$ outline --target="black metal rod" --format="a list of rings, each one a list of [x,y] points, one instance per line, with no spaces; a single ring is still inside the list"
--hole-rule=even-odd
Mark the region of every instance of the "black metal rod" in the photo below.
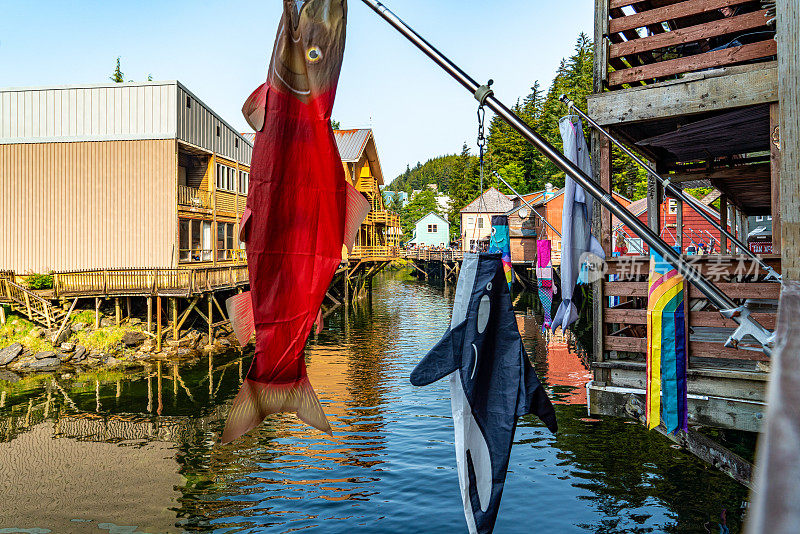
[[[673,185],[648,164],[640,158],[631,150],[575,105],[573,101],[565,95],[561,95],[560,100],[565,103],[568,107],[608,139],[663,185],[666,191],[675,197],[687,203],[708,222],[724,235],[737,247],[753,259],[764,269],[769,273],[773,273],[780,280],[780,275],[776,272],[754,253],[732,233],[725,228],[706,211],[707,207],[694,197]]]
[[[719,311],[737,309],[737,304],[710,281],[705,279],[696,268],[683,260],[680,255],[601,187],[494,96],[491,92],[488,97],[484,96],[486,106],[498,115],[559,168],[583,187],[585,191],[597,200],[643,239],[651,248],[657,252],[704,295]],[[475,96],[481,86],[473,79],[380,2],[376,0],[361,0],[369,7],[404,36],[422,52],[449,74]],[[758,332],[759,341],[766,350],[771,332],[751,318],[744,319],[737,313],[731,318],[741,325],[745,320],[754,326]]]

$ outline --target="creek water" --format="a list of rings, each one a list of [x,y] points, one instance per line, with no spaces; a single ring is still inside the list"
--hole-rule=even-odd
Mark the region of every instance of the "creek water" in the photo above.
[[[390,273],[376,279],[372,298],[347,311],[339,309],[327,318],[324,330],[308,342],[308,372],[335,432],[332,438],[302,424],[292,415],[276,415],[241,439],[223,447],[216,443],[229,407],[253,354],[234,352],[177,364],[166,362],[123,372],[111,370],[76,375],[39,375],[14,382],[0,380],[0,533],[94,532],[131,533],[182,532],[288,532],[311,530],[327,533],[455,533],[466,532],[457,479],[447,380],[419,389],[408,382],[409,372],[448,327],[453,288],[437,288]],[[739,532],[747,490],[639,425],[615,418],[587,418],[585,384],[590,378],[587,355],[575,337],[543,336],[532,295],[524,295],[515,302],[521,334],[539,375],[556,405],[560,430],[555,437],[533,415],[520,419],[495,533],[644,532],[717,533],[720,514],[725,509],[731,533]]]

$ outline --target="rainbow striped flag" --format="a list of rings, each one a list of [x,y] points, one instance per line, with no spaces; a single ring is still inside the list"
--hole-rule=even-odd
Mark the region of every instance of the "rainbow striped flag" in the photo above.
[[[544,320],[542,326],[542,331],[549,330],[552,325],[551,311],[554,292],[555,287],[553,283],[553,271],[551,253],[551,241],[546,239],[544,240],[537,240],[537,255],[536,272],[538,292],[542,306],[544,315]]]
[[[647,316],[647,352],[646,417],[648,429],[652,429],[663,423],[669,433],[680,429],[687,430],[687,381],[686,377],[687,361],[686,300],[686,287],[683,277],[657,254],[651,252]]]

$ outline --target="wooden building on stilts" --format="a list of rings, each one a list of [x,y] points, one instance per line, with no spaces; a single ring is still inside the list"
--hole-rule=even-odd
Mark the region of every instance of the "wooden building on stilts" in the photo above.
[[[712,187],[719,192],[718,220],[746,244],[748,232],[747,216],[772,216],[774,252],[763,259],[787,279],[800,278],[800,165],[798,120],[800,12],[795,0],[777,0],[777,29],[774,2],[695,0],[595,0],[595,35],[594,94],[588,98],[588,115],[640,154],[674,184]],[[593,381],[588,385],[589,409],[592,414],[641,415],[636,403],[644,394],[648,281],[648,256],[611,257],[615,239],[610,212],[599,209],[599,238],[608,257],[609,274],[594,286]],[[695,287],[688,288],[688,378],[689,428],[708,427],[758,432],[763,421],[770,362],[757,343],[744,341],[736,349],[723,346],[736,324],[722,316]],[[714,253],[687,258],[732,299],[747,306],[762,325],[774,330],[781,285],[723,237]],[[721,465],[726,471],[745,481],[749,476],[732,455],[712,453],[716,448],[691,431],[680,439],[690,450]],[[596,179],[607,190],[611,188],[613,175],[611,145],[600,133],[592,132]],[[651,178],[647,198],[648,226],[657,234],[663,235],[663,187]],[[684,221],[692,208],[672,199],[676,211],[673,237],[684,252],[689,239]]]

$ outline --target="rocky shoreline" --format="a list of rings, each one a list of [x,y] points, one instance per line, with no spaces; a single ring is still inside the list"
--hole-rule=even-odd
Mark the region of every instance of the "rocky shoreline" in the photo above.
[[[141,320],[134,318],[127,319],[121,326],[117,326],[107,318],[103,318],[100,328],[96,329],[90,324],[79,322],[68,325],[59,335],[56,329],[49,330],[41,327],[30,328],[30,323],[20,318],[10,317],[5,327],[7,338],[10,329],[19,334],[19,339],[5,346],[0,345],[0,380],[13,379],[15,375],[42,372],[50,372],[71,369],[79,372],[86,369],[107,368],[144,363],[150,360],[171,360],[192,358],[205,354],[212,354],[238,348],[238,343],[232,334],[215,337],[214,342],[209,344],[208,334],[192,329],[184,330],[178,340],[172,339],[171,334],[163,336],[161,351],[158,351],[156,335],[146,331]],[[103,346],[99,346],[98,339],[106,341]]]

